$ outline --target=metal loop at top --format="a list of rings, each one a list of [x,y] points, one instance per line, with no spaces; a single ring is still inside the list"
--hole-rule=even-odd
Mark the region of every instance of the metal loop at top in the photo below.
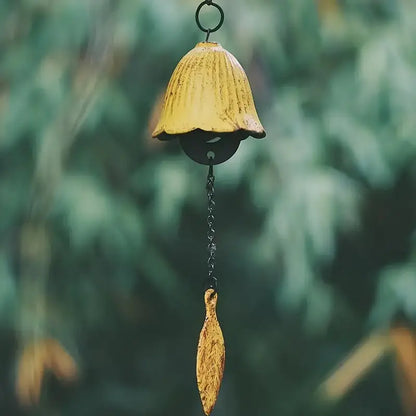
[[[222,26],[225,18],[223,9],[217,4],[215,3],[211,0],[205,0],[197,8],[195,16],[196,22],[200,30],[208,34],[208,35],[219,30]],[[216,27],[212,28],[206,28],[201,24],[199,15],[202,8],[204,5],[213,6],[220,12],[220,21],[218,25]]]

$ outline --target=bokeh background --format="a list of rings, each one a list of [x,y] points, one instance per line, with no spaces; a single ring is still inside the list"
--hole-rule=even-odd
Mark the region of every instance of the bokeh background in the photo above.
[[[194,374],[197,339],[203,320],[203,282],[206,276],[206,169],[187,158],[176,143],[162,144],[150,138],[160,97],[178,60],[204,37],[193,21],[198,0],[0,0],[0,411],[1,415],[123,416],[202,415]],[[416,23],[416,1],[410,0],[219,0],[226,13],[225,26],[211,37],[237,56],[249,75],[259,114],[269,136],[263,140],[247,139],[232,159],[216,169],[217,212],[217,272],[220,283],[219,315],[227,345],[226,372],[214,416],[282,415],[393,416],[416,414],[416,346],[412,326],[416,319]],[[78,381],[67,386],[52,376],[45,377],[39,403],[24,407],[16,389],[16,371],[24,347],[46,337],[54,337],[72,355],[78,366]],[[208,9],[203,17],[205,24],[217,21],[215,13]]]

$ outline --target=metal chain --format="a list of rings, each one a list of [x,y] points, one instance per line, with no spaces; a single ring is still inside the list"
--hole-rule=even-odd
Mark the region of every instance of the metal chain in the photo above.
[[[215,205],[215,189],[214,185],[215,181],[215,177],[213,173],[213,165],[210,165],[208,174],[206,187],[208,200],[208,215],[207,219],[208,229],[207,235],[208,239],[208,244],[207,248],[209,253],[208,262],[208,271],[207,288],[211,288],[217,291],[217,279],[214,275],[215,263],[216,251],[215,232],[214,223],[215,219],[214,215]]]

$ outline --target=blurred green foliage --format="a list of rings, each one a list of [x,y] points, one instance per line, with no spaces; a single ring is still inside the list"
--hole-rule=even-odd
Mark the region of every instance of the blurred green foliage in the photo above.
[[[338,415],[373,416],[402,414],[390,361],[377,368],[334,409],[316,401],[314,392],[323,378],[367,332],[389,326],[399,315],[414,323],[416,319],[415,229],[416,225],[416,3],[411,0],[322,1],[302,0],[231,0],[223,3],[227,18],[223,29],[212,37],[238,57],[249,75],[260,115],[269,137],[263,141],[246,140],[232,159],[217,168],[218,275],[220,282],[219,314],[227,345],[226,375],[214,415]],[[0,412],[5,415],[27,414],[17,406],[13,390],[17,344],[23,330],[18,322],[23,306],[19,235],[32,204],[40,204],[51,238],[51,260],[47,272],[45,330],[60,338],[76,356],[83,374],[78,384],[68,389],[49,379],[40,408],[33,415],[130,415],[201,414],[194,373],[197,337],[203,320],[202,285],[206,272],[206,222],[205,169],[186,158],[177,144],[162,145],[151,140],[148,126],[154,104],[179,59],[203,37],[192,21],[197,2],[150,0],[1,0],[0,5],[0,345]],[[36,314],[26,324],[36,326]]]

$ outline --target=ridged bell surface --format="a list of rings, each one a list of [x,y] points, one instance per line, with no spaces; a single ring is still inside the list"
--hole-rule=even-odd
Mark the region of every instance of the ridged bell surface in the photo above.
[[[177,66],[168,85],[159,121],[152,135],[163,140],[169,139],[173,136],[189,133],[198,130],[213,133],[239,133],[240,139],[244,139],[250,136],[261,138],[265,136],[265,131],[258,117],[251,90],[245,71],[234,56],[217,43],[207,42],[202,42],[184,56]]]

